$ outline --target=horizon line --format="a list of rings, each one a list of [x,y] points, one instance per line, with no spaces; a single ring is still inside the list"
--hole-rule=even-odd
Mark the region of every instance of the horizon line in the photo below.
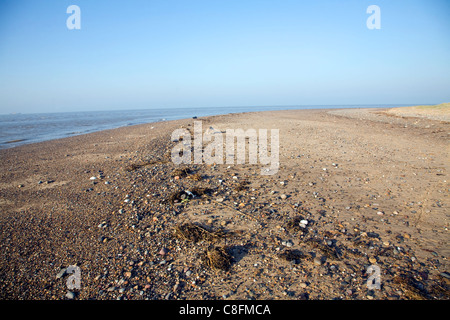
[[[109,109],[87,110],[60,111],[38,112],[18,112],[0,113],[0,115],[7,115],[30,114],[45,114],[68,113],[77,113],[84,112],[88,113],[93,112],[135,111],[152,110],[175,109],[195,109],[218,108],[268,108],[273,107],[280,108],[285,107],[290,108],[299,107],[297,108],[308,107],[334,107],[332,108],[341,107],[382,107],[391,106],[402,107],[411,106],[432,105],[436,105],[440,103],[417,103],[413,104],[405,103],[397,103],[393,104],[387,103],[383,103],[381,104],[316,104],[294,105],[246,105],[224,106],[219,106],[213,107],[205,106],[191,107],[193,106],[179,107],[152,107],[148,108],[126,109]]]

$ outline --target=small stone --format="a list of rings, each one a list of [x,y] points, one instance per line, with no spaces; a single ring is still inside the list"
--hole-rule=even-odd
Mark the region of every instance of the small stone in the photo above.
[[[303,282],[298,285],[302,288],[306,288],[308,285],[305,283]]]
[[[221,198],[217,198],[216,201],[217,202],[221,203],[222,202],[224,201],[224,198],[220,197]]]
[[[66,298],[71,300],[75,298],[75,293],[71,291],[68,291],[65,296],[66,296]]]
[[[284,295],[292,297],[295,296],[295,292],[293,291],[289,291],[287,290],[283,292]]]
[[[371,238],[379,238],[379,234],[378,234],[374,232],[367,232],[367,233],[366,235]]]
[[[18,187],[19,188],[23,188],[25,186],[23,184],[19,184]]]
[[[379,211],[378,210],[377,215],[381,215],[379,216],[384,215],[384,212],[380,211]]]
[[[376,258],[372,257],[370,257],[369,260],[370,263],[375,264],[377,262]]]
[[[186,271],[185,275],[188,277],[192,275],[192,271],[188,270],[189,271]]]
[[[89,180],[96,180],[98,178],[94,176],[93,176],[89,178],[91,179]]]
[[[320,266],[322,263],[322,262],[321,258],[317,257],[315,257],[313,261],[314,265]]]
[[[283,194],[279,197],[283,200],[285,200],[287,197],[287,195]]]
[[[167,248],[163,247],[159,252],[159,254],[163,256],[167,254],[169,250]]]
[[[101,222],[98,226],[98,228],[106,228],[107,226],[107,225],[106,221]]]
[[[130,271],[128,271],[124,273],[124,275],[126,278],[130,278],[132,274]]]
[[[293,245],[293,243],[289,240],[285,241],[282,241],[281,244],[288,247],[292,247]]]

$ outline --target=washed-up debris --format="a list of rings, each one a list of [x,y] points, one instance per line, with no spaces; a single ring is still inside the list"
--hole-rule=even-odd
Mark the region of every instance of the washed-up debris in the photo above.
[[[287,222],[286,229],[287,231],[292,232],[300,232],[300,231],[304,233],[307,232],[307,228],[306,227],[308,223],[308,221],[302,217],[301,216],[297,216]]]
[[[179,238],[195,242],[202,241],[213,241],[224,237],[225,233],[221,230],[214,231],[210,231],[203,227],[192,223],[188,223],[184,224],[175,226],[174,231],[174,235]]]
[[[309,244],[314,248],[320,250],[324,256],[330,259],[336,260],[340,260],[342,259],[342,255],[341,251],[338,247],[325,244],[321,241],[317,239],[308,239],[307,242]]]
[[[190,179],[196,181],[200,181],[204,178],[203,177],[201,174],[197,173],[192,173],[194,174],[191,174],[187,177]]]
[[[311,257],[308,255],[303,254],[300,250],[296,249],[286,249],[277,255],[279,258],[287,261],[292,262],[296,264],[300,263],[300,260],[307,259]]]
[[[251,183],[246,180],[242,180],[244,181],[240,181],[238,185],[235,188],[236,191],[240,191],[244,190],[248,188],[248,184],[249,184]]]
[[[226,271],[230,268],[232,257],[227,253],[227,248],[223,247],[214,247],[210,246],[203,254],[201,258],[203,264],[208,266],[213,269],[221,270]]]
[[[174,177],[184,177],[191,173],[191,170],[188,168],[177,168],[173,170],[171,174]]]
[[[450,292],[449,288],[448,281],[435,280],[430,283],[420,281],[420,279],[424,280],[428,279],[427,272],[416,273],[418,272],[403,272],[405,273],[398,274],[393,277],[392,281],[395,285],[399,286],[402,290],[405,296],[409,299],[415,300],[438,299],[444,299],[448,300],[450,297]]]
[[[414,300],[422,300],[427,299],[427,295],[425,290],[424,289],[422,284],[418,282],[410,276],[405,274],[399,274],[401,275],[396,275],[393,279],[393,283],[394,283],[400,286],[407,297]]]

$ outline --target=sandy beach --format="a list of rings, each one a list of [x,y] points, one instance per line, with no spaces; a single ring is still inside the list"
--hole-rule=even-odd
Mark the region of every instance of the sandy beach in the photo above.
[[[372,108],[367,109],[293,110],[235,114],[144,124],[0,150],[0,291],[1,299],[158,299],[391,299],[449,299],[450,268],[448,204],[449,127],[448,108],[434,112]],[[203,129],[279,129],[279,169],[275,175],[261,175],[259,164],[194,164],[177,166],[171,160],[171,151],[177,142],[171,140],[171,133],[180,127],[192,132],[194,121],[202,121]],[[80,289],[68,290],[68,266],[77,266],[80,272]],[[369,266],[378,267],[380,288],[367,288],[367,282],[376,274],[370,272]]]

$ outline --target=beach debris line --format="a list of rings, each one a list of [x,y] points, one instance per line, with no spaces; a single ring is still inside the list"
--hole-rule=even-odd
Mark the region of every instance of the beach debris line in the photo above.
[[[191,223],[187,223],[183,224],[174,226],[174,230],[173,235],[184,240],[195,242],[204,241],[214,241],[222,238],[225,236],[225,232],[222,230],[217,230],[215,231],[209,230],[202,226],[196,224]]]

